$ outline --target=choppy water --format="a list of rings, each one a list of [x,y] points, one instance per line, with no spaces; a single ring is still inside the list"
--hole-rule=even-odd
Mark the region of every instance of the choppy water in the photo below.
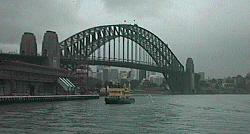
[[[0,106],[0,133],[6,134],[7,133],[40,133],[56,134],[85,133],[117,133],[121,134],[136,133],[233,133],[237,134],[244,133],[250,133],[250,95],[175,95],[173,96],[136,96],[136,104],[118,105],[108,105],[104,104],[104,97],[97,100],[59,102],[41,103],[20,104],[6,105]]]

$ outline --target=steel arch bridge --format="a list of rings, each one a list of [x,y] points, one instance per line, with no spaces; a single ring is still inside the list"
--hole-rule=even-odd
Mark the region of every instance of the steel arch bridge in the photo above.
[[[123,67],[133,68],[138,69],[158,72],[163,73],[164,76],[171,88],[172,89],[177,88],[181,88],[180,86],[183,82],[182,75],[184,71],[184,67],[174,54],[169,48],[167,44],[162,41],[161,39],[151,32],[137,25],[125,24],[118,24],[116,25],[107,25],[90,28],[75,34],[72,36],[60,42],[61,62],[63,64],[78,64],[87,63],[91,65],[105,65]],[[137,48],[136,49],[132,48],[137,46],[141,48],[148,54],[151,59],[151,62],[142,62],[135,57],[143,58],[146,55],[141,55]],[[103,53],[104,57],[100,59],[100,50],[98,53],[98,57],[95,56],[96,50],[100,49],[103,46],[108,46],[108,52],[105,47],[103,49]],[[127,59],[124,58],[126,57],[124,54],[127,50]],[[112,41],[114,47],[110,47]],[[122,50],[122,56],[120,56],[120,50]],[[124,47],[127,42],[127,48]],[[117,54],[119,58],[115,58]],[[118,52],[117,50],[115,47],[118,47]],[[122,43],[121,43],[120,39],[121,37]],[[111,53],[111,48],[113,50]],[[116,41],[117,38],[119,41]]]

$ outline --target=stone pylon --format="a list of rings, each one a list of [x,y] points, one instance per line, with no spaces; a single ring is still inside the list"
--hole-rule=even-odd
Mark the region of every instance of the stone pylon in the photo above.
[[[186,83],[187,87],[186,87],[188,90],[188,92],[193,93],[195,93],[195,89],[194,74],[195,76],[194,71],[194,65],[193,60],[192,58],[188,58],[186,62],[186,79],[187,85]]]
[[[58,40],[58,36],[57,36],[56,32],[52,31],[47,31],[44,35],[42,45],[42,56],[47,56],[49,60],[49,65],[50,67],[59,68],[60,66],[60,48]]]
[[[20,45],[20,54],[23,55],[36,56],[37,54],[37,46],[36,39],[33,33],[25,32],[22,36],[21,42]]]

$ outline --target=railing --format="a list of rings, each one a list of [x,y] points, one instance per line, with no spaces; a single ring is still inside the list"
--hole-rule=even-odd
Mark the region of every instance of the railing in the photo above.
[[[65,78],[63,78],[59,77],[57,81],[63,88],[65,91],[70,92],[74,92],[78,89],[77,88],[69,79]]]

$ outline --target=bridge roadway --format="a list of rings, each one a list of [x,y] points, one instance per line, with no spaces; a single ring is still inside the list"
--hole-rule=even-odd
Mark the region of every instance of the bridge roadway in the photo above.
[[[89,59],[88,61],[87,59],[87,64],[90,65],[101,65],[110,66],[121,67],[137,69],[150,71],[155,72],[164,73],[169,72],[173,72],[163,67],[160,67],[155,64],[149,65],[143,62],[135,61],[121,60],[109,59],[111,60],[105,59]],[[82,64],[86,64],[86,61],[84,60],[79,60],[65,59],[61,59],[61,63],[64,64],[75,64],[79,65]]]
[[[89,65],[99,65],[114,66],[119,67],[132,68],[137,69],[150,71],[154,72],[165,73],[171,71],[163,67],[160,67],[155,64],[153,64],[149,65],[148,63],[139,61],[135,61],[118,59],[89,59],[88,62]],[[15,54],[0,54],[0,60],[4,60],[11,61],[16,60],[31,63],[39,65],[46,65],[46,63],[47,57],[39,56],[27,56]],[[61,60],[60,60],[62,64],[67,64],[67,63],[71,64],[74,63],[79,65],[80,64],[86,64],[86,62],[85,60],[77,59],[79,60],[61,58]]]

